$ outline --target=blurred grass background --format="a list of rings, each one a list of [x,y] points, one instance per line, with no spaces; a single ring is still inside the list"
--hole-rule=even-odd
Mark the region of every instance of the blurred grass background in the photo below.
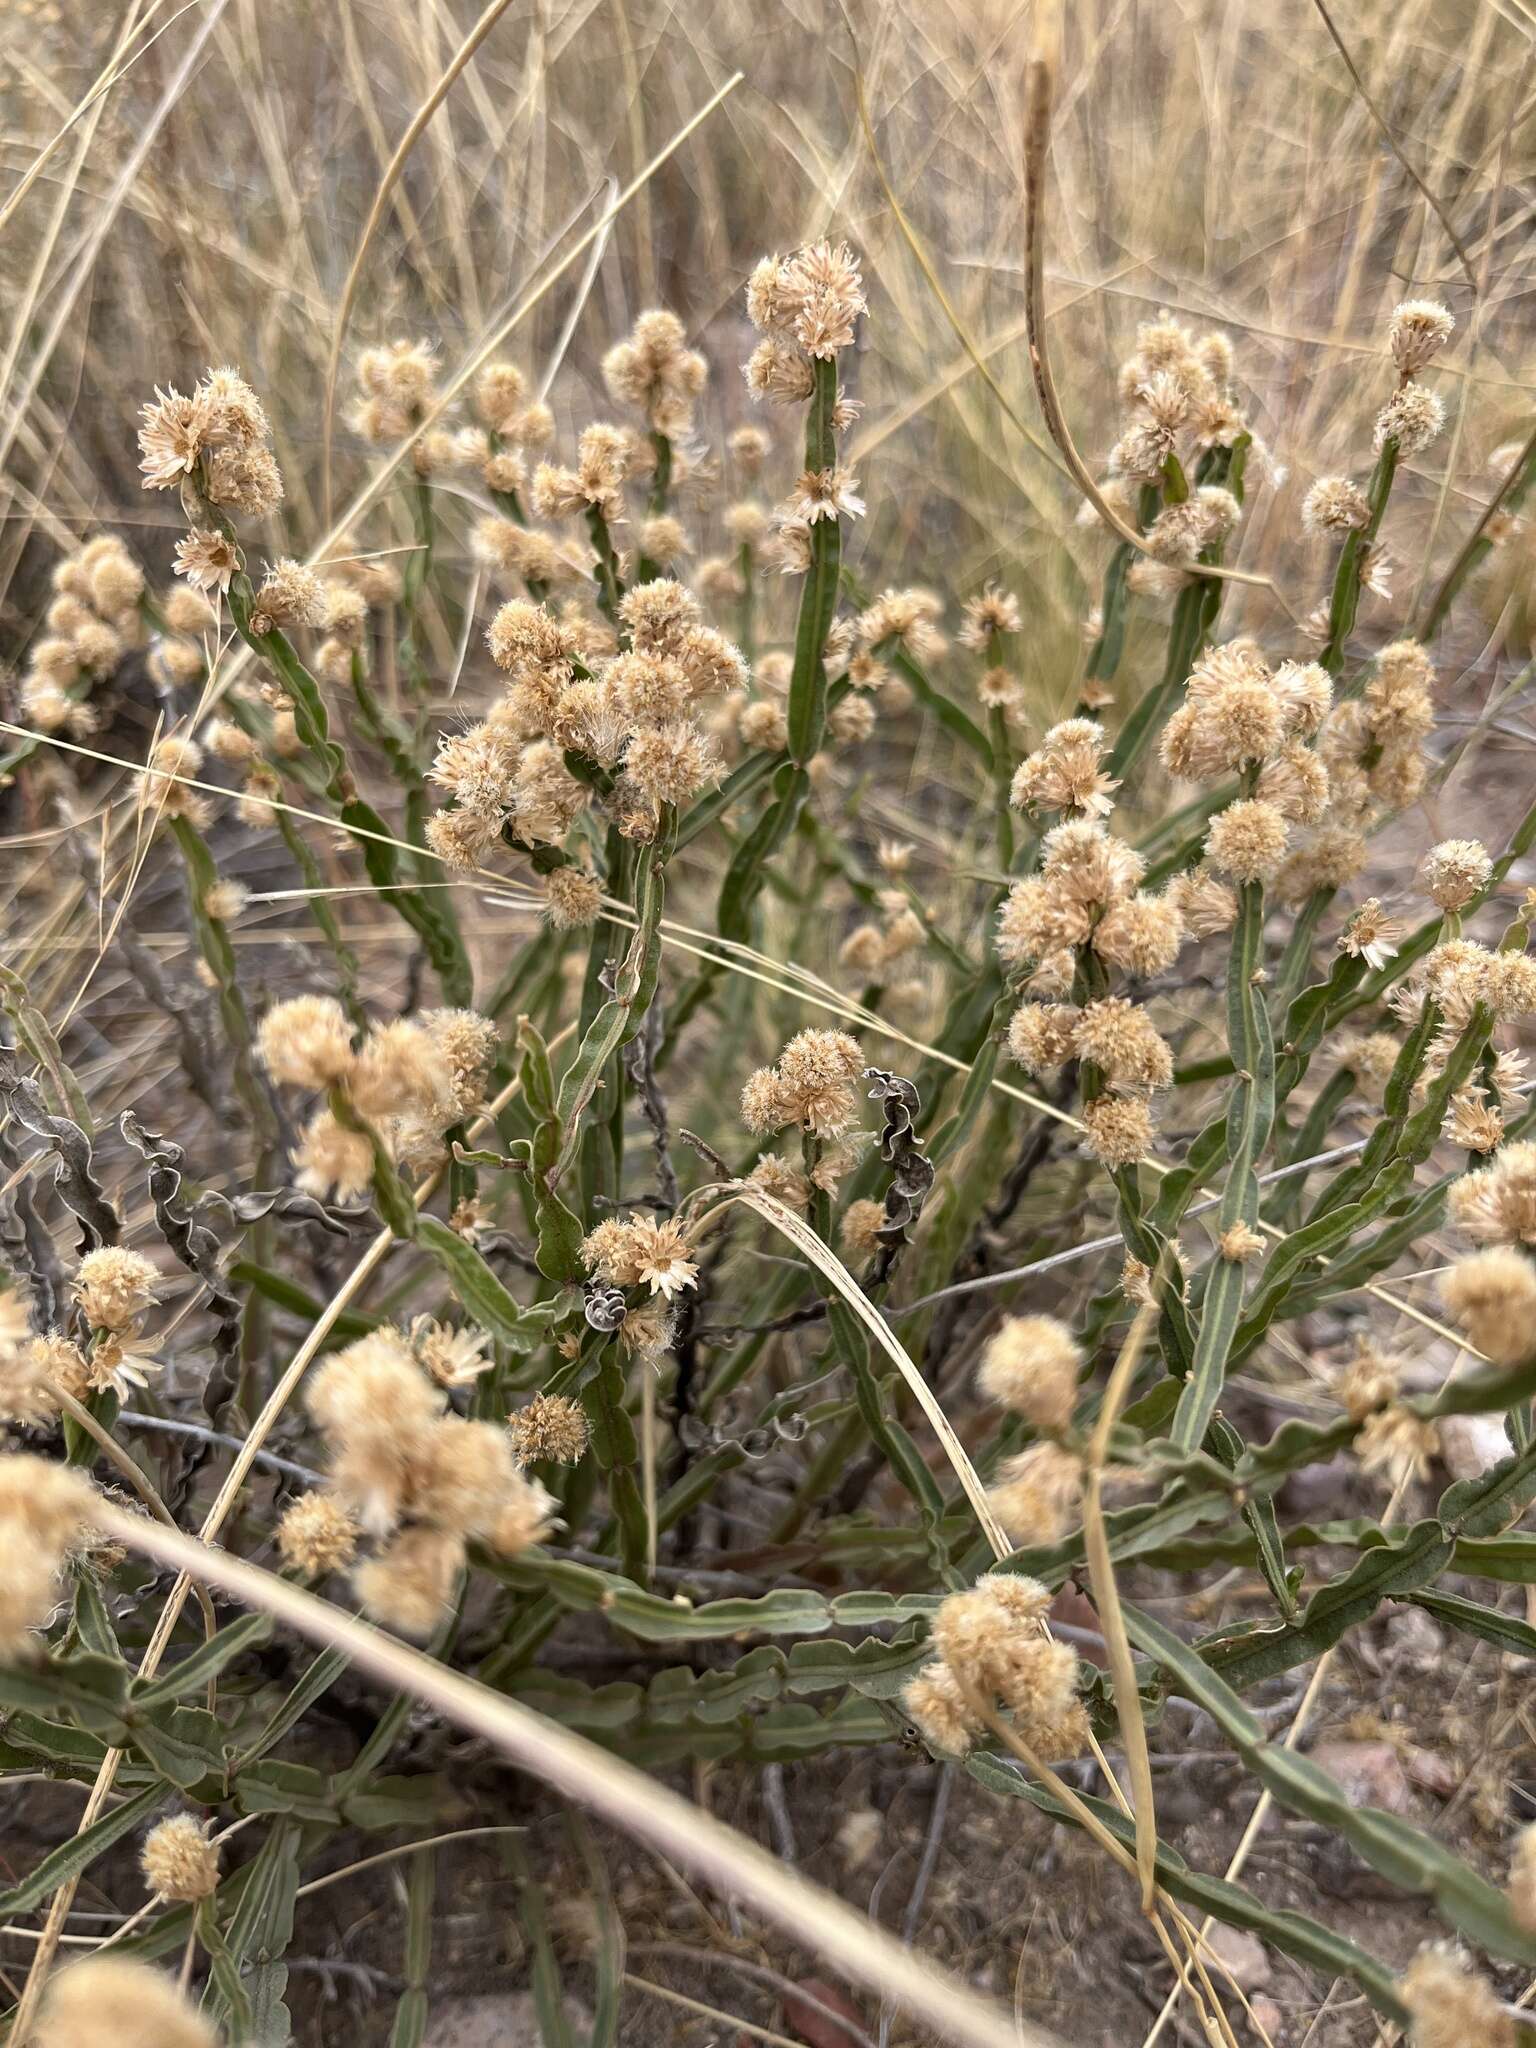
[[[343,353],[335,450],[337,504],[345,504],[378,461],[344,426],[352,366],[362,346],[403,334],[433,340],[449,378],[520,305],[529,307],[505,345],[554,404],[562,455],[586,421],[612,412],[597,370],[603,352],[649,303],[675,307],[713,366],[700,425],[715,450],[752,409],[737,368],[751,348],[740,288],[759,254],[829,229],[862,251],[871,305],[849,381],[865,409],[850,446],[870,512],[851,538],[850,567],[866,589],[919,581],[945,594],[951,628],[964,598],[995,576],[1023,597],[1025,679],[1041,721],[1071,708],[1107,551],[1040,428],[1023,341],[1022,107],[1035,8],[1013,1],[507,0],[412,151],[364,259]],[[1306,652],[1295,626],[1325,592],[1327,553],[1299,536],[1300,499],[1319,474],[1368,468],[1370,423],[1386,387],[1385,315],[1406,294],[1443,296],[1459,326],[1438,378],[1451,428],[1398,482],[1387,538],[1397,564],[1392,599],[1367,601],[1362,646],[1404,630],[1489,499],[1489,453],[1530,429],[1535,12],[1522,0],[1332,0],[1329,18],[1312,0],[1082,0],[1064,12],[1045,255],[1052,350],[1077,444],[1096,467],[1116,436],[1115,368],[1160,307],[1231,335],[1253,425],[1273,459],[1229,559],[1275,583],[1227,587],[1221,632],[1260,632],[1277,655]],[[175,507],[138,489],[133,426],[150,391],[228,359],[254,380],[272,412],[289,497],[256,552],[309,554],[322,542],[320,429],[337,303],[390,156],[478,19],[462,0],[127,0],[14,0],[0,17],[1,227],[9,290],[0,311],[0,656],[19,670],[60,551],[103,526],[122,534],[162,585],[179,523]],[[976,914],[976,889],[947,875],[956,819],[980,799],[962,762],[904,735],[874,773],[869,819],[931,852],[956,930]],[[1441,649],[1450,714],[1475,718],[1525,649],[1532,550],[1517,534],[1471,594]],[[51,824],[27,812],[30,956],[71,929],[83,898],[55,899]],[[1159,672],[1167,613],[1139,601],[1116,687],[1127,702]],[[469,596],[471,498],[450,478],[439,495],[449,574]],[[741,80],[648,179],[588,250],[577,247],[627,185],[739,71]],[[410,539],[400,491],[380,493],[354,541],[383,549]],[[157,708],[146,700],[104,746],[141,760]],[[830,967],[836,939],[794,920],[778,940]],[[699,553],[716,551],[724,492],[696,521]],[[799,467],[779,419],[770,494]],[[967,698],[975,662],[957,655],[943,687]],[[136,794],[133,777],[106,777],[89,806]],[[461,708],[488,674],[472,638]],[[458,635],[450,619],[434,643],[446,673]]]
[[[995,573],[1028,591],[1034,680],[1052,705],[1069,695],[1078,633],[1102,551],[1039,436],[1022,345],[1021,102],[1033,10],[1009,0],[944,5],[732,0],[510,0],[415,148],[365,264],[348,349],[401,333],[433,337],[451,368],[549,269],[622,186],[738,68],[743,80],[613,222],[552,396],[565,433],[608,409],[595,373],[600,353],[646,303],[673,305],[716,366],[705,421],[714,442],[749,413],[736,365],[747,351],[739,287],[757,254],[829,225],[864,251],[873,300],[855,381],[867,411],[855,444],[871,510],[858,552],[881,578],[899,573],[961,596]],[[1485,491],[1482,463],[1528,411],[1534,13],[1520,0],[1340,3],[1333,20],[1392,139],[1446,211],[1462,254],[1394,155],[1312,0],[1086,0],[1066,12],[1046,262],[1055,342],[1075,433],[1092,460],[1113,438],[1112,376],[1140,321],[1164,306],[1231,333],[1258,430],[1289,474],[1282,490],[1257,496],[1239,560],[1266,566],[1308,609],[1322,568],[1292,547],[1298,498],[1318,472],[1359,465],[1381,382],[1384,313],[1406,292],[1443,293],[1463,328],[1447,366],[1457,417],[1410,487],[1424,530],[1463,528]],[[22,636],[52,546],[103,521],[124,527],[157,568],[169,511],[138,493],[130,428],[149,387],[229,358],[256,381],[273,409],[288,486],[286,545],[317,538],[318,428],[334,308],[386,161],[475,17],[447,0],[196,0],[194,5],[14,0],[2,27],[7,191],[75,116],[5,225],[5,517],[0,562],[7,639]],[[534,307],[510,345],[536,377],[550,364],[584,283],[580,261]],[[883,172],[970,335],[1028,431],[1020,433],[976,374],[886,200]],[[367,459],[343,434],[338,475],[344,490]],[[859,126],[861,78],[879,165]],[[102,75],[125,72],[79,112]]]

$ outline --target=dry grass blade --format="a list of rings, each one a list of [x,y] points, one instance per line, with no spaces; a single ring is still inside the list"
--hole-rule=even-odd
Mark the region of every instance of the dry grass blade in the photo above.
[[[1136,1834],[1136,1863],[1144,1913],[1152,1914],[1157,1893],[1156,1856],[1158,1843],[1152,1770],[1132,1651],[1125,1629],[1102,1502],[1102,1487],[1111,1438],[1156,1319],[1156,1305],[1148,1302],[1139,1309],[1113,1367],[1091,1436],[1084,1465],[1083,1519],[1085,1554],[1114,1689],[1119,1723],[1125,1748]]]
[[[181,99],[223,15],[229,0],[210,0],[153,111],[99,211],[82,248],[70,266],[67,283],[60,289],[57,305],[37,345],[19,391],[6,393],[9,405],[0,439],[0,474],[7,468],[24,420],[37,397],[44,376],[60,340],[75,315],[79,299],[89,281],[94,264],[165,121]]]
[[[791,1242],[832,1286],[896,1368],[935,1433],[996,1556],[1007,1557],[1013,1548],[988,1503],[986,1490],[938,1400],[898,1339],[833,1251],[811,1230],[804,1220],[764,1190],[750,1183],[742,1183],[721,1202],[701,1211],[697,1222],[701,1229],[736,1203],[753,1209]]]
[[[1470,255],[1443,205],[1402,149],[1390,125],[1367,88],[1352,55],[1323,0],[1312,0],[1343,62],[1355,88],[1392,153],[1439,222],[1466,275],[1468,283],[1476,293],[1479,283]]]

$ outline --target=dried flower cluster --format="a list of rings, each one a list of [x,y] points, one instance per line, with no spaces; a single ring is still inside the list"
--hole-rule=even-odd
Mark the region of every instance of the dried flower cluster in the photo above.
[[[19,707],[25,721],[46,733],[65,732],[79,740],[97,731],[100,715],[91,702],[92,693],[111,678],[128,651],[142,645],[147,634],[142,608],[145,574],[116,536],[101,535],[58,561],[53,572],[54,596],[46,612],[43,631],[29,646],[27,667],[19,686]]]
[[[315,1112],[293,1154],[300,1187],[320,1196],[352,1199],[369,1187],[374,1171],[373,1131],[391,1156],[418,1172],[428,1170],[442,1159],[446,1134],[478,1108],[501,1040],[493,1022],[475,1011],[445,1009],[372,1027],[356,1051],[352,1024],[339,1002],[327,996],[293,998],[273,1007],[261,1023],[258,1043],[261,1059],[275,1080],[296,1087],[334,1092],[333,1105]]]
[[[407,1635],[430,1636],[449,1611],[473,1539],[508,1557],[544,1539],[555,1507],[543,1488],[519,1473],[508,1433],[491,1423],[464,1420],[445,1409],[443,1389],[421,1366],[404,1336],[382,1329],[334,1354],[315,1375],[306,1394],[307,1409],[326,1442],[330,1459],[324,1508],[300,1500],[289,1512],[283,1542],[285,1557],[307,1574],[336,1569],[349,1560],[356,1536],[343,1515],[376,1544],[353,1574],[358,1597],[371,1615]]]
[[[1137,977],[1163,970],[1175,959],[1185,937],[1185,919],[1176,899],[1139,890],[1144,864],[1130,846],[1111,835],[1095,817],[1071,818],[1045,833],[1038,875],[1013,884],[998,918],[997,953],[1030,992],[1053,997],[1092,987],[1110,966]],[[1085,1090],[1083,1121],[1087,1146],[1111,1170],[1135,1163],[1149,1151],[1154,1137],[1148,1099],[1172,1080],[1172,1054],[1143,1006],[1124,996],[1104,995],[1081,1003],[1028,1000],[1013,1014],[1008,1033],[1009,1051],[1030,1072],[1043,1075],[1074,1059],[1092,1071],[1092,1088]]]
[[[933,1617],[932,1642],[940,1657],[921,1671],[902,1695],[906,1710],[930,1744],[953,1754],[965,1754],[985,1729],[985,1710],[999,1711],[1008,1716],[1019,1739],[1047,1764],[1080,1754],[1087,1740],[1088,1722],[1076,1689],[1077,1657],[1070,1647],[1051,1638],[1043,1626],[1051,1596],[1035,1581],[1005,1573],[991,1573],[943,1602]]]

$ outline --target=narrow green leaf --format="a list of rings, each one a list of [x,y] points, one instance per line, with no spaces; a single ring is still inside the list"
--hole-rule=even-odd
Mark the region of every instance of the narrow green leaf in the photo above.
[[[157,1782],[126,1799],[44,1857],[27,1876],[0,1892],[0,1913],[10,1915],[30,1911],[60,1887],[79,1878],[99,1856],[137,1828],[166,1800],[165,1788]]]

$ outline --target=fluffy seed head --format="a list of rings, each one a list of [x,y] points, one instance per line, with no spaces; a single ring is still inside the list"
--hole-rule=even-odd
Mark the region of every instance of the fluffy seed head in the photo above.
[[[1084,1106],[1085,1143],[1091,1155],[1111,1171],[1134,1164],[1151,1153],[1153,1142],[1153,1128],[1149,1110],[1142,1100],[1105,1094]]]
[[[1083,1352],[1064,1323],[1047,1314],[1008,1318],[986,1347],[977,1376],[978,1387],[987,1398],[1023,1417],[1033,1428],[1048,1434],[1060,1434],[1069,1426],[1076,1401],[1078,1375],[1083,1362]]]
[[[1274,804],[1257,798],[1238,800],[1216,815],[1211,824],[1206,843],[1206,855],[1214,869],[1244,883],[1263,880],[1275,874],[1285,853],[1290,831],[1283,813]]]
[[[1433,901],[1444,910],[1456,912],[1464,908],[1492,879],[1492,861],[1486,850],[1477,840],[1445,840],[1432,848],[1426,857],[1424,871],[1426,887]]]
[[[316,572],[293,558],[284,558],[270,568],[257,593],[251,620],[251,632],[258,637],[277,629],[318,625],[325,619],[327,604],[325,583]]]
[[[1369,523],[1370,507],[1365,492],[1349,478],[1326,477],[1318,480],[1309,490],[1303,502],[1302,527],[1309,534],[1346,535],[1350,532],[1362,530]]]
[[[5,1558],[5,1571],[0,1577],[0,1660],[16,1661],[36,1647],[33,1631],[46,1621],[57,1600],[59,1574],[67,1552],[80,1541],[89,1525],[95,1494],[85,1477],[63,1466],[29,1454],[13,1453],[0,1457],[0,1550]]]
[[[246,447],[219,447],[208,456],[206,466],[206,493],[211,502],[238,516],[253,519],[266,518],[282,503],[286,489],[279,466],[269,447],[257,443]]]
[[[1401,386],[1379,411],[1374,426],[1374,446],[1379,453],[1389,440],[1395,441],[1401,456],[1410,457],[1429,447],[1443,429],[1445,417],[1443,402],[1425,386],[1410,382]]]
[[[1439,1280],[1440,1299],[1453,1319],[1466,1331],[1474,1346],[1497,1365],[1513,1367],[1536,1351],[1536,1267],[1528,1256],[1511,1246],[1496,1245],[1458,1261]]]
[[[290,1504],[277,1524],[276,1537],[283,1563],[310,1579],[348,1567],[356,1553],[361,1531],[355,1519],[341,1503],[325,1492],[314,1490],[298,1497]]]
[[[519,1465],[547,1462],[569,1465],[577,1463],[585,1451],[590,1436],[586,1416],[578,1403],[568,1397],[540,1393],[509,1417],[507,1427],[514,1457]]]
[[[1411,2048],[1499,2048],[1515,2048],[1522,2030],[1503,2008],[1493,1989],[1472,1973],[1464,1958],[1448,1947],[1421,1948],[1398,1982],[1398,1993],[1411,2014]]]
[[[1048,1075],[1076,1056],[1075,1032],[1079,1017],[1077,1008],[1069,1004],[1026,1002],[1017,1009],[1010,1020],[1008,1042],[1010,1054],[1026,1070],[1035,1075]]]
[[[1508,1245],[1536,1245],[1536,1142],[1518,1141],[1501,1146],[1492,1163],[1453,1182],[1447,1198],[1451,1219],[1467,1234],[1484,1243]]]
[[[1041,1442],[1003,1462],[996,1482],[988,1493],[988,1503],[1006,1533],[1021,1546],[1057,1542],[1073,1521],[1082,1491],[1082,1468],[1078,1457],[1051,1442]]]
[[[572,865],[550,871],[544,880],[546,913],[554,926],[561,930],[591,925],[596,921],[602,907],[602,887],[594,875]]]
[[[211,1896],[219,1882],[219,1857],[217,1849],[208,1841],[204,1826],[189,1814],[178,1814],[159,1823],[149,1831],[141,1851],[141,1866],[149,1891],[171,1902],[192,1902]]]
[[[1405,300],[1396,307],[1389,323],[1389,343],[1398,369],[1405,378],[1415,376],[1444,347],[1455,327],[1454,318],[1443,305],[1431,300]]]
[[[374,1162],[371,1144],[366,1134],[343,1126],[328,1108],[314,1114],[290,1156],[296,1170],[296,1186],[319,1199],[348,1201],[364,1193],[371,1186]]]
[[[350,1021],[337,999],[321,996],[303,996],[275,1005],[264,1018],[257,1034],[259,1056],[276,1081],[320,1090],[349,1077],[355,1064]]]
[[[217,2034],[182,1993],[170,1975],[129,1958],[106,1955],[84,1959],[56,1973],[48,1982],[33,2035],[33,2048],[217,2048]]]
[[[1142,977],[1161,973],[1171,967],[1186,937],[1185,919],[1173,896],[1141,893],[1110,906],[1091,934],[1093,950],[1102,960],[1126,973]]]
[[[845,1251],[856,1256],[871,1256],[880,1249],[879,1232],[887,1220],[884,1203],[868,1199],[855,1199],[848,1204],[839,1222],[839,1240]]]
[[[116,1332],[126,1331],[137,1316],[155,1300],[160,1277],[153,1263],[141,1254],[122,1247],[104,1246],[83,1255],[71,1290],[87,1321],[95,1328]]]
[[[982,1578],[970,1590],[948,1596],[933,1617],[933,1642],[955,1683],[952,1691],[930,1670],[930,1688],[909,1689],[905,1698],[910,1712],[938,1708],[936,1726],[969,1735],[969,1721],[984,1703],[1010,1715],[1021,1739],[1043,1757],[1055,1760],[1079,1753],[1087,1740],[1087,1720],[1076,1692],[1077,1658],[1069,1646],[1046,1637],[1039,1624],[1050,1603],[1047,1591],[1033,1581],[997,1571]],[[962,1712],[946,1711],[946,1697],[960,1704]]]
[[[422,1639],[432,1635],[446,1616],[464,1562],[465,1546],[462,1536],[435,1528],[417,1527],[404,1530],[384,1549],[356,1568],[352,1583],[361,1604],[370,1617],[402,1635]]]
[[[1074,1027],[1073,1041],[1078,1058],[1096,1065],[1112,1087],[1142,1096],[1169,1085],[1172,1077],[1172,1052],[1144,1010],[1123,997],[1108,997],[1084,1006]]]
[[[649,806],[685,803],[708,783],[719,779],[720,765],[711,742],[689,721],[680,721],[636,732],[624,754],[624,776]]]
[[[398,1019],[372,1029],[349,1075],[348,1088],[356,1107],[368,1118],[412,1115],[440,1130],[455,1119],[456,1094],[449,1062],[429,1031],[409,1019]]]

